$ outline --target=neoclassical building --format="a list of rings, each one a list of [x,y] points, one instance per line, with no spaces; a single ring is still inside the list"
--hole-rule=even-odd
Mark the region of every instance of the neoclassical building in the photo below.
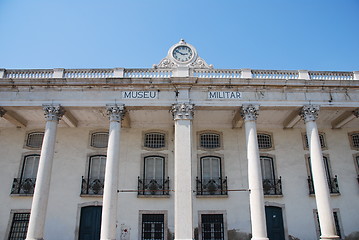
[[[170,48],[167,56],[152,68],[142,69],[0,69],[0,181],[3,185],[0,189],[0,238],[8,240],[100,240],[175,239],[224,240],[359,239],[359,72],[339,72],[292,70],[216,69],[200,57],[193,46],[182,40]]]

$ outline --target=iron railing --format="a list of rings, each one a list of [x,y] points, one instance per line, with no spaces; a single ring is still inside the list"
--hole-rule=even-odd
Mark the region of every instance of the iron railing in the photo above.
[[[11,194],[33,194],[34,192],[35,185],[36,181],[36,178],[14,178],[13,185],[12,184]]]
[[[327,178],[327,180],[329,191],[332,194],[338,194],[340,193],[339,188],[337,176],[336,174],[334,178]],[[314,186],[313,181],[313,179],[309,176],[308,175],[308,180],[309,194],[315,194]]]
[[[227,183],[227,177],[223,178],[203,179],[196,177],[196,189],[197,195],[226,195],[228,194]]]
[[[263,182],[263,189],[264,195],[282,195],[282,186],[281,177],[278,179],[264,179]]]
[[[104,185],[104,179],[94,178],[85,178],[82,176],[81,195],[103,195]]]
[[[169,195],[169,177],[168,177],[164,179],[141,179],[139,176],[138,178],[138,195]]]

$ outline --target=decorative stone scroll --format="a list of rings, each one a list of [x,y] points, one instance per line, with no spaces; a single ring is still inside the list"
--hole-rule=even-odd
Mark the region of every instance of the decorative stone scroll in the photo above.
[[[191,120],[193,119],[194,111],[194,104],[186,103],[181,103],[177,104],[173,104],[171,110],[173,117],[174,120]]]
[[[3,108],[1,106],[0,108],[0,117],[3,117],[7,111]]]
[[[357,109],[353,111],[353,115],[357,118],[359,118],[359,109]],[[0,114],[1,116],[1,112]]]
[[[115,121],[120,122],[124,117],[126,112],[125,105],[119,105],[116,104],[112,105],[107,105],[106,111],[110,121]]]
[[[305,121],[304,122],[312,121],[316,121],[316,120],[318,117],[319,112],[320,108],[319,105],[304,105],[300,113],[301,118]]]
[[[62,116],[64,115],[65,111],[63,107],[59,105],[48,105],[44,104],[43,107],[45,118],[48,121],[57,121],[61,120]]]
[[[243,105],[240,111],[240,113],[244,121],[255,121],[257,119],[259,107],[258,105],[253,105],[249,104],[251,105]]]

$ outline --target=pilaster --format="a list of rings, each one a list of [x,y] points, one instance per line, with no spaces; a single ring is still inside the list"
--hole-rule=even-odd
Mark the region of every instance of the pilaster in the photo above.
[[[178,104],[174,104],[171,110],[175,124],[174,158],[175,172],[174,176],[175,176],[174,182],[175,196],[175,239],[194,239],[193,230],[193,210],[192,203],[193,199],[192,182],[193,182],[192,173],[192,122],[194,111],[194,105],[189,103],[182,103]]]

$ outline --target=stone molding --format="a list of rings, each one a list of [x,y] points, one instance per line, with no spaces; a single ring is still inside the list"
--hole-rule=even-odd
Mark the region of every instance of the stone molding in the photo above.
[[[301,118],[305,121],[304,122],[312,121],[316,121],[318,117],[319,113],[320,107],[319,105],[306,105],[301,109],[300,114]]]
[[[258,110],[259,112],[259,105],[254,105],[250,104],[248,105],[243,105],[240,110],[240,113],[244,121],[256,121],[257,119],[258,114],[259,116]]]
[[[63,107],[59,105],[50,105],[44,104],[43,107],[45,118],[48,121],[57,121],[61,120],[62,116],[65,114],[65,111]]]
[[[124,104],[120,105],[114,104],[115,105],[110,105],[110,104],[106,106],[106,111],[110,121],[115,121],[120,122],[124,118],[126,111],[125,106]]]
[[[173,117],[174,120],[192,120],[194,115],[194,104],[186,103],[179,103],[177,104],[173,104],[171,110]]]

